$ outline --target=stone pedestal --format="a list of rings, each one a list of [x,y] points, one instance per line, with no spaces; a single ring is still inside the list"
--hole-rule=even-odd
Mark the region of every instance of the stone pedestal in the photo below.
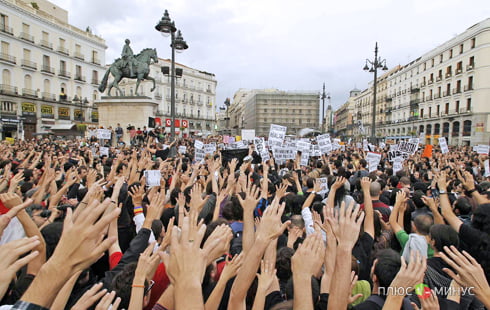
[[[105,96],[95,102],[98,108],[99,121],[99,125],[105,128],[111,125],[113,129],[116,129],[118,122],[124,130],[123,140],[128,146],[130,142],[130,138],[126,128],[127,128],[129,124],[135,127],[136,130],[139,126],[142,130],[144,125],[148,127],[148,117],[155,117],[157,111],[158,103],[149,97],[144,96],[118,97],[109,97]]]

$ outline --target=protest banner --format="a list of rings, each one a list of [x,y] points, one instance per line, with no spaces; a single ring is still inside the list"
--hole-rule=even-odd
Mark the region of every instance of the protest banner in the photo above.
[[[478,146],[477,144],[476,152],[479,154],[483,154],[488,155],[489,153],[490,148],[489,145],[485,145],[479,144]]]
[[[255,137],[255,129],[243,129],[242,128],[241,133],[242,140],[251,141],[253,141]]]
[[[317,193],[323,196],[322,197],[329,191],[328,184],[328,179],[324,177],[320,178],[317,178],[318,182],[320,182],[320,186],[321,190]]]
[[[202,149],[204,148],[204,143],[198,140],[195,140],[194,145],[195,149],[203,150]]]
[[[393,161],[393,173],[396,174],[396,172],[402,170],[403,168],[403,158],[401,157],[395,157]]]
[[[309,160],[309,158],[310,156],[308,151],[302,151],[301,156],[300,165],[304,166],[308,166]]]
[[[265,149],[265,143],[264,138],[254,137],[254,144],[258,153],[262,153]]]
[[[287,128],[287,127],[279,125],[273,124],[270,125],[269,140],[269,145],[272,146],[282,146],[286,134]]]
[[[186,154],[186,146],[179,146],[178,150],[179,154]]]
[[[442,137],[438,139],[442,154],[445,154],[449,152],[448,146],[446,141],[445,137]]]
[[[97,138],[100,139],[110,140],[111,138],[111,130],[107,129],[98,129],[97,132]]]
[[[161,173],[160,170],[146,170],[145,169],[144,174],[146,181],[146,185],[149,187],[160,186],[161,177]]]
[[[203,162],[203,161],[205,157],[205,153],[204,149],[195,148],[195,162]]]
[[[366,160],[368,163],[369,168],[369,172],[371,172],[377,170],[377,167],[381,160],[382,155],[380,153],[368,152],[366,156]]]
[[[422,157],[432,158],[432,154],[433,146],[429,144],[427,144],[424,149],[423,154],[422,152]]]
[[[418,138],[416,143],[415,141],[409,142],[403,142],[403,141],[398,144],[398,151],[402,152],[403,153],[407,153],[413,155],[417,151],[418,145]]]
[[[100,156],[109,156],[109,148],[107,147],[100,147],[99,150]]]
[[[204,148],[203,146],[204,152],[206,154],[213,154],[216,150],[216,145],[215,143],[212,143],[208,144],[204,144]]]

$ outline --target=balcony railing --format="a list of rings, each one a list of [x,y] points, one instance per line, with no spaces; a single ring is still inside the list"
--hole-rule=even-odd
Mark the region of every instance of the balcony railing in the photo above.
[[[428,81],[428,85],[429,85],[433,84],[434,80],[433,79],[429,79]]]
[[[474,64],[470,64],[466,66],[466,71],[470,71],[474,69]]]
[[[436,82],[438,82],[442,80],[442,76],[437,76],[436,78]]]
[[[456,68],[455,74],[458,75],[462,73],[463,72],[462,68],[458,68],[457,70]]]
[[[471,108],[467,108],[465,107],[466,108],[461,108],[459,109],[459,113],[471,113]]]
[[[0,84],[0,93],[5,94],[15,95],[19,92],[17,92],[17,87],[16,87],[9,85],[4,84]]]
[[[29,60],[24,59],[21,61],[21,65],[24,67],[29,68],[36,70],[37,70],[37,65],[36,63]]]
[[[420,88],[418,87],[412,87],[411,90],[412,93],[419,92],[420,90]]]
[[[4,24],[0,24],[0,31],[8,34],[13,35],[13,29],[10,27]]]
[[[85,59],[85,56],[81,53],[79,52],[75,52],[74,55],[74,57],[78,59],[83,60]]]
[[[182,102],[182,104],[186,104],[189,102],[185,99],[183,99]]]
[[[16,57],[10,55],[5,53],[0,53],[0,60],[1,60],[14,64],[16,64]]]
[[[451,95],[451,92],[449,91],[444,91],[443,93],[443,97],[446,97]]]
[[[206,89],[207,94],[208,93],[212,93],[211,89]]]
[[[49,66],[43,65],[41,69],[41,72],[52,74],[55,74],[55,70],[54,68]]]
[[[441,94],[435,94],[434,97],[434,99],[437,99],[441,98]]]
[[[467,85],[464,87],[464,91],[469,91],[473,90],[473,85]]]
[[[85,82],[86,82],[86,80],[85,76],[80,75],[76,75],[74,79],[76,80],[74,81]]]
[[[23,96],[32,97],[37,97],[37,91],[33,89],[23,88],[22,90],[22,94]]]
[[[92,78],[91,83],[91,84],[98,85],[99,85],[99,80],[95,78]],[[161,94],[160,97],[159,99],[161,99]]]
[[[93,57],[91,61],[94,65],[95,64],[100,65],[101,64],[100,59]]]
[[[461,88],[454,88],[452,91],[453,94],[457,94],[461,93]]]
[[[452,73],[451,72],[447,72],[445,75],[446,78],[450,78],[452,75]]]
[[[43,92],[42,91],[41,96],[43,100],[47,100],[56,101],[56,95],[48,92]]]
[[[28,41],[32,43],[34,43],[34,37],[28,33],[22,32],[21,32],[19,36],[22,39],[26,41]]]
[[[61,68],[58,73],[59,76],[62,77],[67,78],[71,78],[71,73],[65,70],[61,70]]]
[[[65,55],[69,55],[69,50],[67,48],[60,46],[59,46],[57,50],[60,53]]]
[[[53,44],[45,40],[41,40],[40,43],[41,46],[52,50],[53,48]]]

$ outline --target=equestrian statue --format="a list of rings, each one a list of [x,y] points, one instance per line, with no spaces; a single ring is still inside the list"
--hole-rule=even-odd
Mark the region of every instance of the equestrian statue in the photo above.
[[[151,80],[153,83],[153,88],[149,91],[153,92],[155,88],[155,79],[149,76],[151,60],[154,63],[158,63],[158,59],[156,49],[146,48],[142,50],[139,54],[134,55],[130,45],[130,40],[126,38],[121,57],[116,59],[106,72],[98,88],[101,93],[104,92],[107,87],[109,75],[110,72],[115,79],[109,84],[107,95],[111,97],[111,90],[114,86],[118,91],[119,96],[123,96],[123,92],[118,85],[122,78],[137,79],[135,91],[135,95],[139,97],[138,90],[139,85],[142,80]]]

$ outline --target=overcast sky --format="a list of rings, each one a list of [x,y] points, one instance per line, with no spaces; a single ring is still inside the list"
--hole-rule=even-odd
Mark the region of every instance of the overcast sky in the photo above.
[[[135,53],[146,47],[156,48],[160,58],[170,58],[169,38],[162,37],[154,28],[166,8],[190,47],[185,52],[176,56],[176,61],[194,68],[214,73],[218,82],[217,95],[217,104],[221,106],[226,97],[231,97],[238,88],[277,88],[283,90],[306,90],[321,91],[323,81],[331,97],[332,107],[337,108],[346,101],[349,91],[355,87],[363,90],[373,75],[362,70],[365,59],[374,57],[374,43],[378,41],[381,58],[385,58],[389,67],[400,64],[405,64],[464,31],[472,25],[490,17],[490,5],[488,0],[302,0],[172,0],[50,0],[69,12],[69,23],[83,29],[88,26],[107,41],[106,62],[110,63],[120,55],[125,38],[129,38]]]

